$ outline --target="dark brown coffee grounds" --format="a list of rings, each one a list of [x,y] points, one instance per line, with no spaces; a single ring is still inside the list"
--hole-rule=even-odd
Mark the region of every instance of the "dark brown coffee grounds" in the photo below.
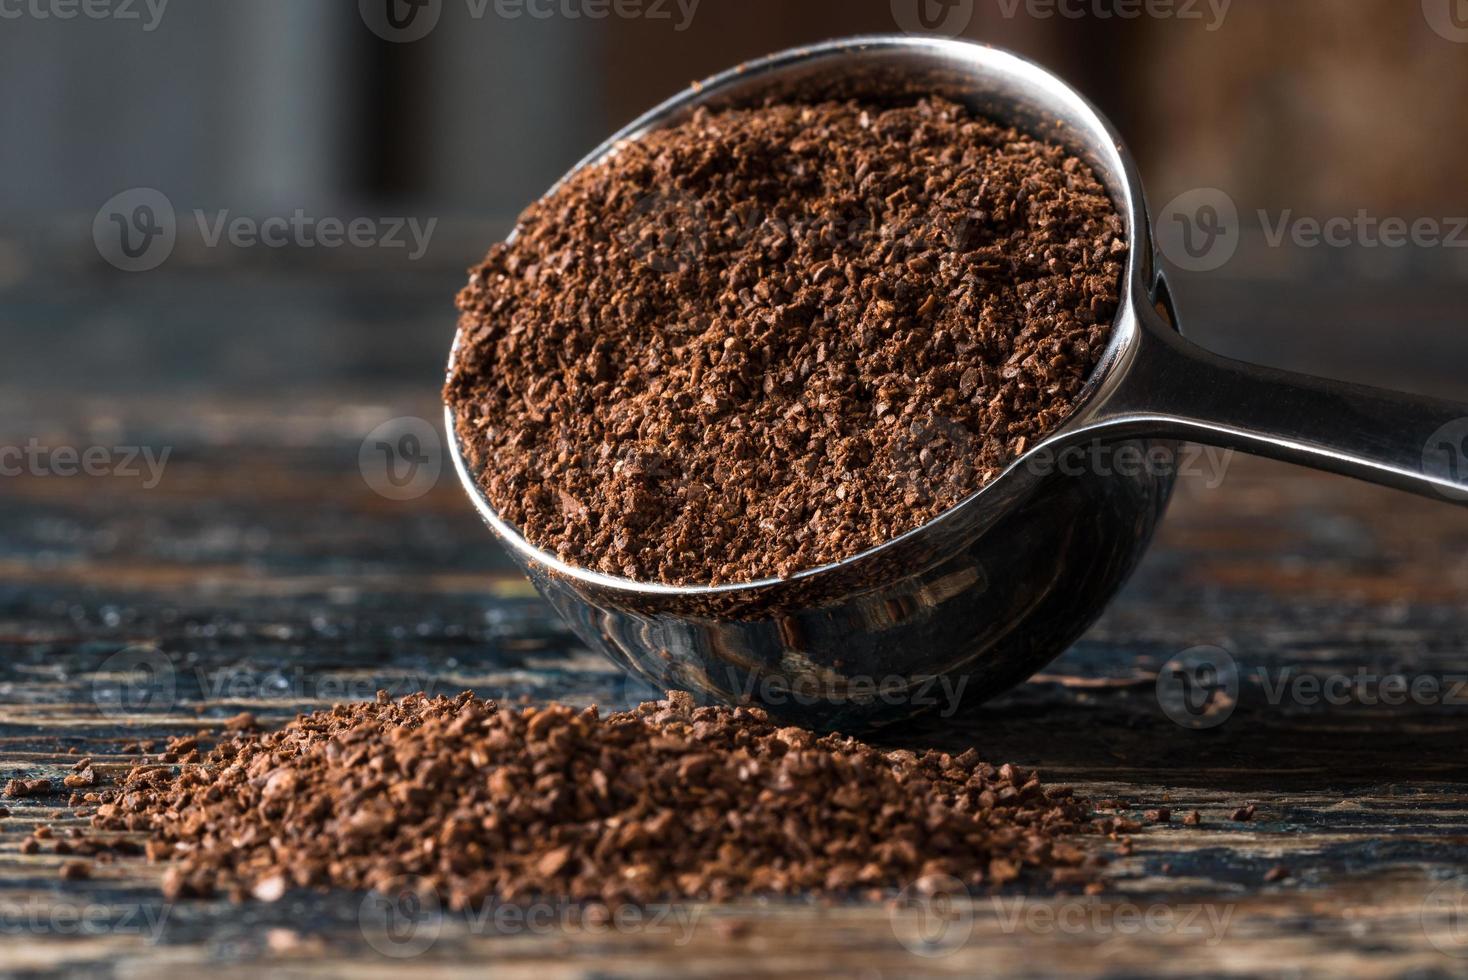
[[[982,763],[974,753],[882,751],[852,739],[774,726],[758,709],[695,708],[686,694],[608,717],[560,706],[506,710],[467,694],[454,699],[417,697],[349,706],[302,717],[273,734],[232,732],[197,764],[136,766],[117,787],[96,795],[95,827],[146,832],[150,859],[171,861],[164,887],[171,896],[221,893],[275,900],[295,887],[394,888],[409,875],[459,909],[490,897],[506,901],[541,897],[618,902],[673,898],[721,900],[749,894],[848,893],[900,887],[929,875],[950,875],[974,886],[997,885],[1040,872],[1063,884],[1086,884],[1102,861],[1072,836],[1113,831],[1068,789],[1045,787],[1034,773]]]
[[[850,556],[920,526],[970,495],[1069,415],[1109,336],[1126,250],[1121,220],[1090,168],[1061,149],[931,97],[897,108],[838,102],[699,113],[682,126],[624,145],[609,161],[582,171],[522,215],[514,241],[494,246],[460,295],[460,346],[445,390],[468,461],[491,504],[534,544],[575,565],[640,580],[708,584],[784,575]]]

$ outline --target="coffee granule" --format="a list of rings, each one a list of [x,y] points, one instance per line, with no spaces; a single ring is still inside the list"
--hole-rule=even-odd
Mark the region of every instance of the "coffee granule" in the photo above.
[[[696,708],[686,693],[607,717],[562,706],[507,710],[466,693],[454,699],[422,697],[345,706],[302,717],[274,733],[232,732],[198,764],[136,766],[117,788],[106,791],[92,821],[99,829],[146,831],[150,858],[172,861],[164,885],[170,896],[216,894],[275,900],[298,886],[389,890],[409,875],[454,907],[544,897],[629,903],[671,898],[722,900],[750,894],[851,893],[900,887],[929,875],[950,875],[972,886],[991,886],[1043,872],[1060,884],[1085,885],[1104,860],[1070,838],[1115,831],[1068,789],[1046,787],[1033,772],[981,763],[975,753],[883,751],[849,738],[775,726],[758,709]]]
[[[85,861],[67,861],[58,870],[58,874],[61,879],[69,881],[77,881],[89,879],[91,875],[91,866]]]
[[[788,575],[853,555],[923,525],[976,491],[1070,414],[1109,337],[1127,251],[1121,219],[1088,165],[1059,148],[935,97],[882,107],[853,101],[698,112],[686,123],[623,145],[610,159],[580,172],[523,214],[512,242],[494,246],[458,298],[460,334],[454,367],[444,391],[468,462],[489,502],[533,544],[574,565],[643,581],[714,584]]]
[[[6,782],[0,794],[7,798],[20,799],[28,797],[44,796],[51,791],[51,783],[49,779],[41,778],[32,779],[18,778],[12,778]]]

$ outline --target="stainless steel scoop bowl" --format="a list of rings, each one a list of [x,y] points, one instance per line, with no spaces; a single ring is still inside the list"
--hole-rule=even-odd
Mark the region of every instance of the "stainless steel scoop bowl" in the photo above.
[[[1168,461],[1180,439],[1235,448],[1458,502],[1467,499],[1468,407],[1325,381],[1225,360],[1181,339],[1157,264],[1137,168],[1110,126],[1083,97],[1043,68],[995,48],[947,40],[881,36],[853,38],[790,51],[749,63],[698,84],[643,116],[592,153],[579,167],[600,161],[622,142],[682,121],[697,107],[753,104],[769,98],[900,97],[906,93],[939,93],[1067,148],[1086,159],[1109,190],[1126,225],[1130,256],[1112,340],[1071,418],[985,487],[935,521],[853,558],[786,578],[712,587],[678,587],[630,581],[573,567],[534,547],[495,513],[467,469],[450,410],[447,417],[454,464],[478,511],[539,589],[588,644],[658,688],[680,688],[712,701],[761,705],[779,718],[817,727],[862,727],[983,701],[1026,679],[1062,652],[1092,623],[1138,564],[1166,507],[1174,480]]]

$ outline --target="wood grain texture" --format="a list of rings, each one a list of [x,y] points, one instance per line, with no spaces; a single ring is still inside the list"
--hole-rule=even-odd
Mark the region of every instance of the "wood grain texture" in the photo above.
[[[651,910],[643,921],[594,930],[547,906],[528,923],[490,907],[477,916],[428,917],[403,946],[381,929],[381,908],[359,895],[294,893],[274,905],[162,901],[155,868],[134,859],[95,865],[91,881],[62,882],[54,853],[21,854],[19,844],[36,825],[72,826],[60,796],[10,802],[0,826],[0,974],[154,976],[165,970],[231,976],[505,975],[534,977],[730,975],[1240,975],[1457,976],[1468,968],[1468,856],[1468,510],[1237,456],[1217,487],[1204,474],[1185,480],[1159,541],[1130,587],[1082,642],[1030,683],[994,703],[880,735],[892,745],[978,749],[986,758],[1031,766],[1133,816],[1166,805],[1174,822],[1144,829],[1109,868],[1103,895],[1062,898],[1038,886],[949,902],[776,902]],[[171,456],[156,487],[125,477],[7,476],[0,489],[0,777],[59,777],[84,755],[108,778],[123,768],[125,743],[215,728],[243,709],[274,725],[304,711],[388,689],[625,707],[649,695],[579,646],[487,539],[448,472],[423,498],[397,502],[374,493],[358,466],[363,436],[393,416],[437,417],[429,357],[394,371],[381,330],[355,354],[386,379],[364,387],[361,363],[332,380],[344,353],[327,343],[315,369],[285,368],[310,394],[250,391],[249,370],[208,365],[204,394],[158,382],[177,373],[137,361],[144,384],[57,395],[42,384],[1,391],[0,443],[168,447]],[[1204,644],[1228,649],[1240,672],[1236,707],[1224,723],[1198,732],[1171,721],[1157,699],[1157,674],[1178,653]],[[1438,694],[1394,704],[1367,702],[1388,676],[1436,679]],[[1355,689],[1343,697],[1310,697],[1298,678],[1346,678]],[[1258,805],[1252,822],[1229,819],[1243,803]],[[1180,822],[1196,808],[1201,827]]]
[[[1143,831],[1108,873],[1108,892],[1083,900],[1046,894],[975,895],[948,920],[928,923],[940,941],[915,956],[901,939],[921,935],[921,911],[877,904],[744,904],[731,908],[685,907],[653,926],[598,933],[455,917],[446,921],[413,970],[470,971],[490,962],[512,976],[753,971],[965,974],[977,969],[1026,972],[1452,972],[1466,965],[1434,947],[1432,937],[1467,955],[1446,915],[1458,906],[1428,899],[1468,863],[1468,689],[1451,693],[1455,676],[1467,676],[1468,519],[1458,509],[1239,458],[1222,487],[1184,486],[1161,540],[1137,580],[1084,642],[1024,688],[986,708],[882,737],[897,745],[977,747],[986,757],[1039,768],[1131,813],[1169,805],[1176,823]],[[345,698],[469,689],[497,698],[626,706],[645,694],[578,646],[483,539],[447,478],[424,500],[388,505],[362,482],[348,446],[273,461],[198,452],[193,464],[213,475],[193,493],[183,465],[154,490],[110,488],[105,521],[92,496],[20,482],[6,486],[10,515],[22,514],[37,539],[0,563],[0,774],[59,779],[79,756],[92,756],[105,777],[124,766],[122,743],[216,727],[243,709],[271,723]],[[14,802],[0,827],[0,913],[7,931],[6,969],[44,972],[82,966],[103,974],[150,973],[165,966],[245,973],[267,962],[297,973],[387,972],[399,967],[363,938],[359,895],[294,895],[278,905],[167,904],[154,892],[157,870],[132,860],[98,867],[91,882],[59,882],[62,857],[19,854],[18,843],[38,823],[71,826],[59,797]],[[1192,732],[1160,709],[1156,672],[1174,654],[1198,644],[1221,644],[1235,653],[1244,678],[1235,713],[1224,725]],[[1270,701],[1285,674],[1434,676],[1443,679],[1443,704],[1366,705]],[[136,675],[126,650],[168,665],[163,680]],[[1228,818],[1245,801],[1259,806],[1247,824]],[[1181,825],[1184,812],[1202,813],[1202,827]],[[1284,882],[1265,883],[1271,868],[1290,870]]]

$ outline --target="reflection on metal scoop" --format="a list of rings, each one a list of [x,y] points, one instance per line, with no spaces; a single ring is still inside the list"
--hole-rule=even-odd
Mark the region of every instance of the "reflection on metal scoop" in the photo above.
[[[450,411],[447,416],[454,465],[480,514],[546,597],[586,642],[658,688],[680,688],[716,701],[760,705],[778,717],[818,727],[860,727],[981,702],[1026,679],[1069,646],[1092,623],[1139,562],[1169,499],[1174,475],[1164,464],[1181,439],[1239,449],[1445,499],[1468,502],[1468,407],[1321,380],[1226,360],[1179,337],[1166,288],[1157,270],[1143,193],[1134,164],[1110,126],[1082,96],[1042,68],[995,48],[941,39],[861,37],[793,50],[740,66],[693,87],[643,116],[595,151],[577,169],[599,161],[623,141],[684,121],[696,108],[747,105],[770,99],[870,98],[936,93],[1062,146],[1086,160],[1108,189],[1125,224],[1131,252],[1111,342],[1070,419],[981,490],[925,526],[852,558],[787,578],[713,587],[676,587],[621,579],[570,566],[534,547],[493,511],[466,466]],[[1064,460],[1099,449],[1118,466],[1064,466]]]

